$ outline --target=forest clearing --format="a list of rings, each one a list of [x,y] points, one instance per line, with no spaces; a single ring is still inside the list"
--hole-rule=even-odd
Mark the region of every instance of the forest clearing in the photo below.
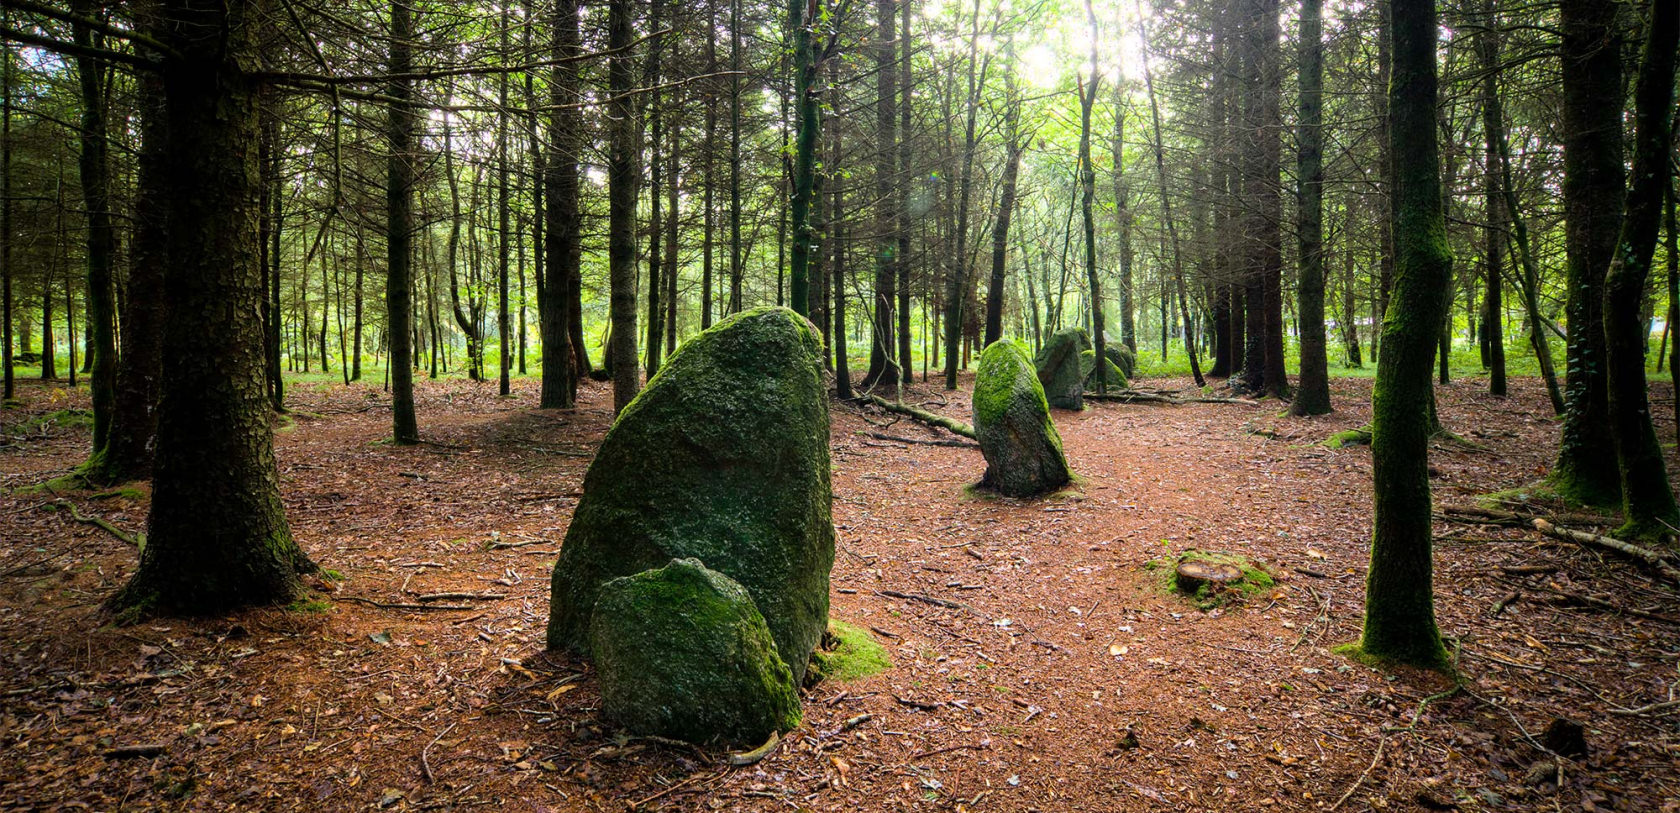
[[[120,808],[627,810],[1150,810],[1325,809],[1346,794],[1345,809],[1608,810],[1669,810],[1680,791],[1680,740],[1664,711],[1627,712],[1671,700],[1680,597],[1628,563],[1521,528],[1437,521],[1439,613],[1466,682],[1463,693],[1419,705],[1452,683],[1423,671],[1391,677],[1328,651],[1357,637],[1370,532],[1369,448],[1322,449],[1323,438],[1367,421],[1368,380],[1334,378],[1336,397],[1350,408],[1308,419],[1236,404],[1099,404],[1057,418],[1079,485],[1046,502],[969,495],[983,463],[978,449],[923,445],[954,436],[837,404],[833,411],[835,557],[831,617],[871,630],[893,667],[855,682],[823,681],[805,695],[806,722],[756,766],[730,767],[725,752],[623,737],[597,718],[598,690],[584,661],[542,649],[549,571],[591,453],[610,419],[610,390],[586,385],[574,414],[530,410],[535,382],[521,381],[512,402],[462,380],[423,384],[419,402],[437,420],[422,446],[384,446],[389,403],[374,387],[294,387],[295,425],[275,437],[286,507],[300,545],[345,580],[300,607],[111,628],[98,621],[97,607],[134,567],[133,548],[41,497],[3,497],[0,633],[5,645],[3,758],[9,806]],[[1443,420],[1477,443],[1431,454],[1439,503],[1473,506],[1476,496],[1533,482],[1557,440],[1538,381],[1518,378],[1508,399],[1491,398],[1469,379],[1439,389]],[[1209,611],[1165,590],[1155,563],[1191,548],[1237,552],[1267,566],[1278,586]],[[86,430],[48,426],[3,450],[6,488],[43,479],[77,462]],[[1566,765],[1561,796],[1533,767],[1550,761],[1532,745],[1555,716],[1583,722],[1590,753]],[[144,529],[145,494],[71,495],[76,508],[131,533]],[[964,397],[918,386],[905,399],[960,416]],[[75,404],[25,386],[29,417]],[[1649,616],[1553,602],[1558,593],[1590,596]],[[156,745],[155,756],[114,760],[113,749]],[[403,609],[435,595],[462,609]]]
[[[1679,4],[1673,0],[785,0],[0,0],[0,808],[26,810],[1275,810],[1680,811],[1680,425]]]

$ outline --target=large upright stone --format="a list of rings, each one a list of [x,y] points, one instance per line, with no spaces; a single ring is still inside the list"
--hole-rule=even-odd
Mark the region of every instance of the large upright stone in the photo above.
[[[987,347],[980,358],[973,400],[975,434],[988,465],[983,483],[1010,497],[1032,497],[1059,489],[1071,479],[1059,436],[1050,416],[1045,394],[1025,350],[1013,341],[1001,340]]]
[[[1042,347],[1034,363],[1038,380],[1047,396],[1049,405],[1060,409],[1079,410],[1083,408],[1084,373],[1081,357],[1082,352],[1092,349],[1092,343],[1082,328],[1065,328],[1052,334]]]
[[[732,743],[761,743],[772,733],[796,728],[801,718],[797,688],[755,603],[740,584],[692,559],[678,559],[661,568],[610,581],[601,586],[592,614],[590,639],[602,695],[603,716],[634,734],[670,737],[698,744],[720,739]]]
[[[753,598],[795,680],[802,680],[808,660],[826,628],[834,539],[830,508],[829,421],[819,338],[809,322],[786,308],[760,308],[728,318],[682,346],[612,425],[585,477],[583,490],[552,576],[548,646],[588,652],[588,625],[600,586],[608,580],[663,566],[674,558],[693,557],[740,583]]]

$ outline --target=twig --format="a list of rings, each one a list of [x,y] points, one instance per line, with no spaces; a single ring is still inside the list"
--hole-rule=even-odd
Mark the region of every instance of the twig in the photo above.
[[[962,744],[921,752],[910,757],[911,761],[922,759],[936,755],[962,750],[981,750],[989,746],[989,739],[977,744],[973,743]]]
[[[148,758],[159,756],[166,751],[166,746],[161,743],[148,743],[113,747],[104,751],[100,754],[107,759]]]
[[[958,602],[920,594],[912,594],[891,590],[882,590],[875,593],[882,596],[917,601],[937,606],[953,609],[967,609],[966,605]]]
[[[421,760],[424,777],[428,785],[435,782],[433,774],[429,765],[428,756],[429,749],[437,743],[455,727],[458,723],[452,723],[430,741],[422,750],[421,755]]]
[[[1636,716],[1680,708],[1680,700],[1671,700],[1629,709],[1608,709],[1609,713],[1624,716]]]
[[[1379,745],[1371,762],[1355,782],[1328,810],[1335,811],[1351,797],[1370,775],[1380,761],[1386,744],[1387,736],[1379,739]]]

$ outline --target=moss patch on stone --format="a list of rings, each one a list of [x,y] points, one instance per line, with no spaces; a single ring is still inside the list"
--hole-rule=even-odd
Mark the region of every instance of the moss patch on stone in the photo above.
[[[973,405],[975,433],[988,467],[982,483],[1010,497],[1035,497],[1059,488],[1071,479],[1058,430],[1050,416],[1047,399],[1040,380],[1022,345],[1011,341],[998,341],[984,349],[977,372]]]
[[[1087,391],[1095,391],[1099,384],[1096,373],[1095,350],[1086,350],[1081,352],[1081,367],[1085,377],[1085,387]],[[1114,389],[1121,389],[1129,387],[1129,377],[1113,359],[1113,353],[1109,353],[1109,358],[1106,363],[1107,379],[1107,387]],[[1104,348],[1110,350],[1114,348]]]
[[[821,647],[814,651],[808,675],[814,675],[817,679],[845,682],[858,680],[892,668],[892,662],[886,649],[865,629],[843,622],[831,619]]]
[[[600,680],[604,716],[634,734],[671,737],[691,742],[761,743],[769,734],[796,728],[802,718],[793,674],[780,656],[765,620],[742,585],[693,559],[679,559],[661,568],[610,581],[601,587],[590,625],[591,646]]]

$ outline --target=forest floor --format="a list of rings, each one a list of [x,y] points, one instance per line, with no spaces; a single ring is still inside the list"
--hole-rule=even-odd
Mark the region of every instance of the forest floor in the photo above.
[[[529,810],[1680,810],[1680,593],[1627,563],[1517,527],[1438,522],[1436,592],[1442,630],[1454,641],[1463,690],[1432,674],[1388,675],[1330,652],[1358,635],[1371,524],[1369,448],[1322,449],[1325,436],[1368,422],[1370,380],[1336,379],[1336,414],[1310,419],[1279,417],[1276,404],[1100,405],[1056,416],[1079,487],[1033,503],[970,494],[985,465],[977,449],[898,442],[951,437],[848,405],[833,405],[834,517],[838,532],[831,615],[874,632],[894,662],[885,673],[806,691],[804,724],[760,763],[732,768],[725,752],[620,737],[599,719],[589,664],[542,649],[550,570],[593,451],[610,421],[610,390],[590,382],[575,412],[535,411],[536,382],[501,400],[487,383],[420,382],[421,446],[388,447],[389,403],[376,386],[297,388],[275,446],[293,534],[318,563],[344,576],[312,602],[212,619],[161,619],[119,629],[98,608],[135,567],[135,548],[74,516],[61,499],[132,534],[145,528],[145,490],[0,497],[0,809]],[[1537,381],[1519,379],[1510,398],[1491,399],[1478,379],[1439,388],[1443,421],[1477,447],[1444,441],[1431,454],[1438,508],[1534,482],[1547,470],[1559,435]],[[89,430],[50,412],[86,405],[86,395],[27,383],[20,406],[0,412],[0,486],[11,490],[63,474],[85,455]],[[1165,590],[1161,563],[1189,548],[1233,552],[1265,564],[1278,586],[1207,611]],[[1589,753],[1559,766],[1545,761],[1536,741],[1556,716],[1584,723]],[[967,396],[919,384],[905,398],[966,420]],[[1598,598],[1597,607],[1553,604],[1556,593]]]

